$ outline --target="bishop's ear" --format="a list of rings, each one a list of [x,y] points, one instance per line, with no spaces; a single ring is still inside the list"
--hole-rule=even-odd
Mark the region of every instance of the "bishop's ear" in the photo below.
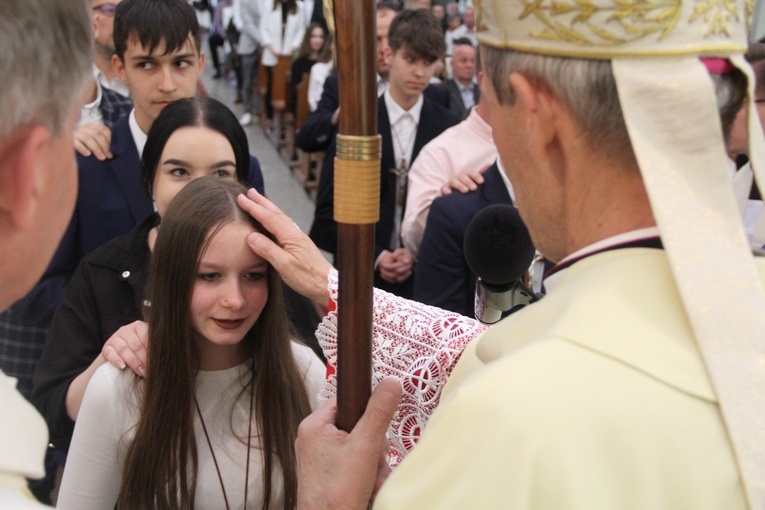
[[[37,209],[39,205],[40,189],[45,184],[40,181],[44,176],[42,170],[46,153],[46,145],[50,140],[50,133],[46,127],[39,125],[35,125],[19,129],[0,143],[0,213],[3,222],[9,223],[16,229],[25,230],[33,226]]]
[[[509,78],[512,87],[515,94],[516,104],[526,117],[528,132],[535,136],[535,142],[541,146],[545,146],[553,142],[556,136],[558,105],[555,99],[547,88],[533,83],[520,73],[512,73]]]

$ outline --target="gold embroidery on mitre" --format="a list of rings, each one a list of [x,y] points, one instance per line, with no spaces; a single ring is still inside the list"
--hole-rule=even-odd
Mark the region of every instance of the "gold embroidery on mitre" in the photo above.
[[[690,20],[691,24],[701,18],[704,22],[710,25],[705,35],[724,34],[729,37],[728,23],[733,20],[739,21],[740,19],[736,0],[696,0],[696,6]]]
[[[569,42],[581,45],[614,46],[633,42],[657,33],[660,40],[675,28],[680,17],[682,2],[678,0],[616,0],[600,5],[588,0],[563,1],[559,0],[520,0],[524,8],[518,19],[533,15],[548,28],[530,33],[532,37]]]
[[[653,37],[659,41],[670,35],[688,14],[683,11],[683,0],[519,0],[523,11],[516,17],[519,21],[531,16],[537,19],[543,26],[534,29],[528,34],[532,38],[569,43],[581,46],[615,47]],[[688,24],[703,23],[707,26],[705,36],[720,36],[731,37],[730,26],[741,20],[741,16],[747,17],[752,8],[753,0],[694,0],[694,8],[686,20]],[[482,7],[485,0],[475,1],[478,31],[488,30]]]

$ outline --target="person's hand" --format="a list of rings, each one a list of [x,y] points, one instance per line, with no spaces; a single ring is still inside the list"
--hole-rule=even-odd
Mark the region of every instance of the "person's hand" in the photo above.
[[[479,185],[483,184],[484,180],[482,173],[484,171],[466,171],[454,177],[441,187],[441,193],[443,196],[450,195],[454,189],[462,194],[477,190]]]
[[[414,258],[411,252],[405,248],[398,248],[393,251],[384,253],[380,258],[377,268],[382,279],[388,282],[396,284],[402,283],[412,275],[414,263]]]
[[[285,283],[297,292],[307,297],[320,306],[326,306],[329,298],[327,287],[327,276],[332,266],[324,257],[308,236],[301,231],[298,226],[275,205],[254,189],[249,189],[247,196],[241,195],[237,198],[239,206],[261,223],[278,240],[278,245],[263,234],[257,233],[250,234],[247,240],[250,247],[256,254],[264,258],[278,271]]]
[[[333,114],[330,120],[332,126],[337,126],[339,122],[339,120],[340,108],[338,107],[333,113]]]
[[[376,388],[367,405],[365,412],[350,434],[336,428],[335,423],[337,408],[335,399],[331,399],[304,420],[299,427],[297,440],[295,444],[298,470],[298,510],[330,509],[335,510],[366,509],[373,495],[382,483],[389,472],[386,462],[380,460],[389,447],[385,434],[401,396],[401,386],[394,379],[386,379]]]
[[[89,367],[74,378],[67,389],[65,399],[66,413],[72,420],[76,421],[87,386],[97,369],[105,363],[108,362],[122,371],[127,367],[141,377],[145,377],[146,355],[146,348],[148,341],[148,325],[142,321],[136,321],[117,330],[105,343],[100,354],[93,360]]]
[[[108,362],[122,371],[127,367],[140,376],[144,377],[146,373],[145,371],[148,339],[148,326],[145,321],[138,320],[120,328],[107,340],[102,349],[101,353]]]
[[[76,127],[73,133],[74,143],[75,150],[83,156],[87,157],[94,155],[98,160],[103,161],[107,159],[111,159],[113,155],[110,150],[111,136],[111,131],[107,126],[97,123],[88,123]]]

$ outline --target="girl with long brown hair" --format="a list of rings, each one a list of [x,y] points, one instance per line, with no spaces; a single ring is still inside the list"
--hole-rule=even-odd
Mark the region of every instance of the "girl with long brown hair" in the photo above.
[[[314,22],[309,25],[305,32],[305,36],[297,53],[290,66],[290,86],[291,112],[294,116],[296,112],[296,105],[298,101],[297,94],[297,87],[303,79],[305,74],[309,74],[314,64],[319,63],[326,63],[332,60],[332,46],[331,37],[323,27],[318,23]]]
[[[81,407],[62,486],[71,508],[111,508],[144,509],[211,508],[295,508],[297,483],[294,443],[299,422],[310,412],[323,377],[323,366],[309,348],[291,341],[278,273],[246,246],[247,234],[266,231],[236,205],[236,197],[247,190],[235,181],[206,176],[188,183],[171,202],[163,217],[152,254],[146,312],[149,331],[146,377],[142,379],[105,363],[92,378]]]

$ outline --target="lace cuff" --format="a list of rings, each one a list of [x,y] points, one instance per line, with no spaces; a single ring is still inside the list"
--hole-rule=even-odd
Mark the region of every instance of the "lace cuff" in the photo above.
[[[478,322],[455,313],[402,298],[374,288],[373,307],[373,389],[383,379],[393,377],[401,383],[404,391],[388,431],[390,446],[388,461],[391,466],[396,466],[414,446],[429,418],[439,401],[442,390],[462,352],[468,343],[487,328]],[[334,373],[337,365],[337,312],[333,311],[324,317],[315,334]],[[333,268],[328,275],[328,288],[331,300],[337,303],[338,289],[338,273]],[[336,394],[337,377],[332,372],[321,391],[320,398],[325,399]]]

